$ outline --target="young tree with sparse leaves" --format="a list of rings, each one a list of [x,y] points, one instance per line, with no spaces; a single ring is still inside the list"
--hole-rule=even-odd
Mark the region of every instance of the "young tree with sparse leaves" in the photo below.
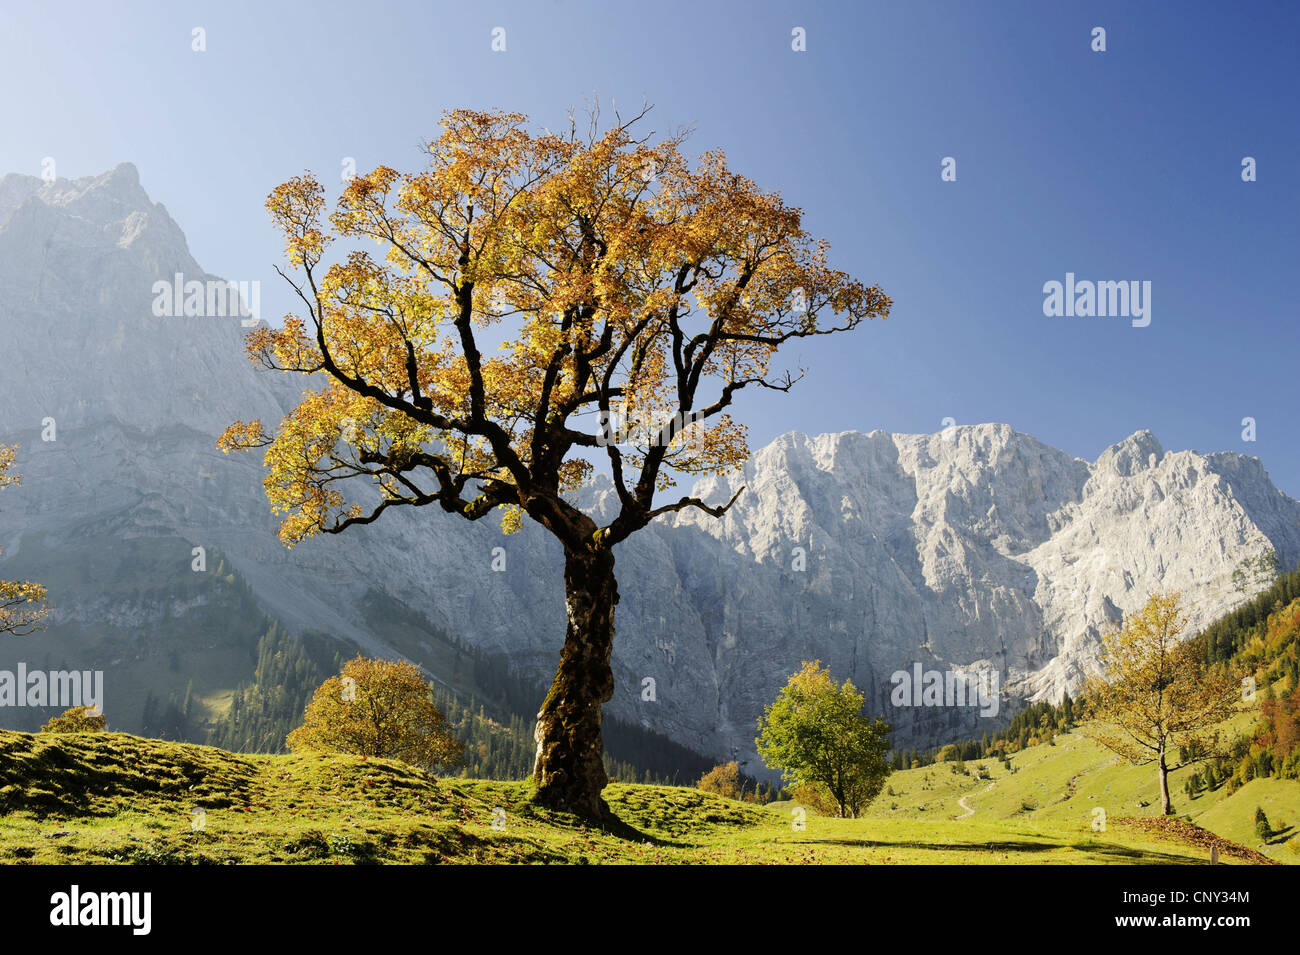
[[[1135,765],[1157,765],[1163,815],[1172,813],[1167,774],[1187,764],[1178,762],[1180,750],[1196,762],[1216,753],[1217,743],[1212,727],[1233,715],[1240,702],[1240,684],[1226,668],[1205,668],[1195,648],[1181,639],[1188,622],[1178,593],[1157,593],[1138,612],[1125,618],[1123,625],[1104,634],[1100,659],[1104,674],[1088,680],[1084,692],[1092,722],[1084,729],[1088,736]]]
[[[325,681],[314,694],[305,711],[303,724],[289,733],[286,742],[292,751],[336,752],[397,759],[425,769],[459,765],[463,760],[463,746],[448,730],[444,714],[432,703],[430,685],[413,663],[364,658],[360,655],[344,664],[341,674]]]
[[[567,627],[555,680],[537,715],[536,800],[594,818],[607,814],[600,708],[613,694],[611,656],[617,600],[614,547],[660,516],[692,507],[719,518],[733,504],[684,495],[661,504],[654,499],[683,476],[725,473],[747,459],[746,431],[727,411],[746,388],[789,390],[798,376],[771,368],[778,349],[791,341],[853,329],[865,319],[887,317],[891,299],[827,265],[827,246],[803,230],[800,211],[729,169],[721,152],[705,152],[694,165],[681,152],[683,132],[655,139],[636,133],[645,113],[602,132],[597,115],[586,132],[530,131],[522,114],[458,110],[445,114],[422,171],[404,175],[384,165],[349,182],[327,219],[323,186],[308,174],[283,183],[268,197],[268,210],[286,238],[293,283],[305,313],[250,333],[250,355],[272,369],[314,375],[315,387],[270,435],[259,422],[236,422],[221,439],[224,450],[265,447],[266,487],[287,544],[374,521],[386,511],[431,505],[474,522],[498,511],[508,533],[526,517],[556,536],[563,548]],[[608,464],[618,511],[603,525],[574,505],[569,494],[591,475],[593,457]],[[354,478],[378,488],[377,504],[348,493]]]
[[[780,770],[792,787],[814,787],[833,800],[841,817],[855,817],[879,794],[890,771],[888,757],[891,726],[882,719],[872,720],[862,714],[865,697],[849,680],[837,685],[829,670],[816,661],[803,663],[759,720],[758,752],[768,766]]]
[[[46,589],[41,585],[29,582],[0,580],[0,634],[27,635],[38,629],[43,625],[47,609],[45,605]],[[0,446],[0,489],[21,484],[20,475],[11,472],[17,452],[16,446]]]

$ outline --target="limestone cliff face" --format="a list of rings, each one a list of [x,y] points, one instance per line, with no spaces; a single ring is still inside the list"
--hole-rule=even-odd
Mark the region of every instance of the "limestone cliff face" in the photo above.
[[[1300,505],[1275,490],[1257,460],[1229,454],[1166,453],[1149,431],[1137,433],[1109,449],[1090,465],[998,423],[948,429],[939,435],[787,434],[756,454],[740,475],[703,481],[697,490],[711,503],[723,502],[741,485],[747,489],[723,521],[688,513],[654,532],[675,560],[658,560],[636,580],[679,580],[701,629],[688,637],[677,624],[677,643],[706,650],[697,663],[717,685],[718,731],[740,739],[784,672],[803,659],[817,658],[866,687],[907,737],[934,739],[980,727],[970,710],[893,710],[885,706],[892,672],[920,662],[928,669],[994,668],[1010,700],[1053,699],[1076,689],[1095,666],[1099,634],[1161,587],[1186,593],[1196,630],[1241,599],[1231,578],[1242,559],[1274,549],[1288,567],[1300,560]],[[799,547],[806,556],[806,571],[795,570]],[[656,599],[648,586],[643,594],[647,611]],[[707,690],[698,680],[685,694]]]
[[[1134,433],[1089,464],[997,423],[922,435],[850,432],[814,437],[789,433],[757,452],[741,473],[700,482],[696,492],[717,504],[746,488],[724,520],[688,511],[658,522],[620,547],[615,712],[711,754],[751,756],[755,717],[801,660],[816,658],[868,690],[871,704],[897,723],[899,744],[926,744],[981,729],[972,710],[892,710],[886,702],[890,674],[919,662],[927,669],[983,667],[997,670],[1008,701],[1060,697],[1094,667],[1098,634],[1160,587],[1185,591],[1200,626],[1240,599],[1230,579],[1240,561],[1272,549],[1290,567],[1300,560],[1300,505],[1275,489],[1257,458],[1164,450],[1150,432]],[[393,513],[374,526],[286,550],[276,541],[257,456],[220,454],[215,437],[233,419],[279,420],[304,385],[253,367],[244,356],[240,318],[155,317],[153,283],[180,274],[207,280],[175,222],[143,190],[133,167],[123,165],[99,177],[50,183],[19,175],[0,178],[0,443],[19,443],[24,486],[0,497],[0,574],[10,577],[73,566],[84,547],[149,542],[182,573],[190,572],[190,546],[218,547],[248,580],[264,608],[291,627],[324,629],[374,652],[391,652],[394,634],[377,621],[366,598],[380,593],[446,633],[509,655],[521,670],[549,679],[563,630],[560,553],[536,528],[505,538],[492,520],[469,525],[433,509]],[[55,593],[54,630],[82,635],[66,645],[93,658],[98,628],[139,627],[183,644],[190,638],[173,611],[138,600],[140,582],[126,568],[91,580],[70,574]],[[580,503],[597,515],[613,505],[609,484],[599,480],[581,494]],[[53,418],[58,440],[42,441],[43,421]],[[641,699],[645,678],[655,680],[654,701]],[[404,652],[419,661],[419,642],[405,641]]]

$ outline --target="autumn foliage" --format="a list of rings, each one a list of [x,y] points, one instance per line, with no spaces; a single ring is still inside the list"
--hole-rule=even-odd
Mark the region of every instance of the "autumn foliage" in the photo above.
[[[1086,731],[1094,740],[1135,765],[1156,765],[1164,815],[1173,811],[1168,790],[1168,773],[1181,765],[1180,751],[1195,760],[1216,752],[1222,743],[1214,735],[1214,727],[1235,713],[1241,703],[1239,682],[1224,667],[1208,668],[1201,664],[1199,648],[1183,641],[1188,620],[1178,593],[1152,594],[1146,605],[1103,636],[1101,661],[1104,673],[1089,680],[1084,690],[1092,721]]]
[[[732,761],[725,764],[716,765],[697,782],[696,788],[702,791],[729,798],[739,800],[743,798],[742,782],[737,761]]]
[[[339,676],[329,678],[318,688],[307,707],[303,724],[287,736],[289,749],[344,753],[398,759],[419,767],[454,766],[463,760],[463,746],[448,730],[444,716],[432,702],[428,682],[413,664],[358,656],[345,664]]]
[[[94,714],[89,706],[78,706],[67,709],[60,715],[50,718],[41,728],[42,733],[90,733],[106,731],[106,717],[102,714]]]
[[[41,627],[46,613],[45,601],[46,591],[43,586],[29,582],[0,580],[0,632],[16,635],[26,635]],[[11,472],[17,450],[16,446],[0,446],[0,489],[20,484],[20,476]]]
[[[225,450],[265,446],[266,486],[287,543],[370,519],[388,507],[434,503],[473,519],[501,507],[510,528],[521,511],[558,531],[584,528],[558,496],[584,480],[591,465],[571,450],[605,449],[625,510],[604,533],[611,544],[655,516],[650,498],[679,474],[729,471],[748,457],[745,430],[725,412],[736,392],[751,386],[786,388],[793,379],[770,369],[777,347],[792,339],[850,329],[866,318],[887,316],[891,302],[883,293],[827,266],[827,244],[813,240],[801,227],[801,212],[728,168],[721,152],[706,152],[694,168],[680,151],[682,133],[653,142],[635,137],[632,122],[587,137],[528,131],[520,114],[458,110],[447,113],[422,171],[405,175],[385,165],[350,181],[327,218],[324,187],[308,173],[274,190],[266,205],[283,236],[306,314],[249,334],[253,360],[279,370],[325,375],[270,435],[259,422],[236,422],[221,439]],[[339,478],[360,477],[380,486],[383,501],[371,510],[347,498]],[[607,440],[617,420],[619,435],[641,436],[640,445],[621,449]],[[355,247],[326,256],[337,244],[362,241],[376,251]],[[506,339],[497,349],[483,340],[494,333]]]
[[[604,129],[597,114],[586,129],[533,130],[519,113],[454,110],[443,115],[440,132],[425,148],[425,168],[405,174],[385,165],[350,180],[328,214],[325,187],[308,172],[274,189],[266,206],[284,239],[289,280],[303,307],[277,328],[257,328],[247,337],[250,357],[271,369],[310,376],[302,402],[273,428],[255,420],[234,422],[219,441],[224,451],[264,448],[265,488],[286,545],[375,520],[388,509],[432,506],[473,521],[498,514],[504,531],[514,532],[526,517],[557,538],[564,550],[567,626],[556,678],[538,714],[536,779],[540,802],[589,815],[604,813],[600,707],[614,694],[610,662],[617,597],[613,547],[660,516],[693,507],[718,518],[735,501],[654,500],[680,478],[736,470],[749,455],[745,429],[729,411],[745,389],[789,390],[803,373],[775,367],[778,349],[792,341],[850,330],[890,311],[887,295],[828,265],[828,246],[805,231],[800,210],[730,169],[721,151],[706,151],[693,162],[682,151],[685,133],[642,134],[645,112]],[[604,525],[573,504],[571,492],[592,474],[594,459],[608,466],[616,503]]]

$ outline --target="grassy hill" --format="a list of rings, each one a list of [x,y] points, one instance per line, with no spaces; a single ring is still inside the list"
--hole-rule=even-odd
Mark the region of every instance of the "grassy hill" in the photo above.
[[[807,813],[804,831],[791,826],[798,807],[776,803],[762,808],[682,788],[614,784],[605,796],[628,830],[616,834],[587,827],[570,817],[537,809],[528,803],[528,783],[435,779],[396,761],[337,755],[238,755],[210,747],[139,738],[124,734],[37,735],[0,731],[0,863],[651,863],[985,863],[1014,864],[1129,863],[1203,864],[1209,853],[1204,840],[1112,823],[1105,832],[1090,832],[1084,807],[1093,803],[1082,789],[1062,808],[1054,781],[1093,758],[1080,744],[1029,751],[1014,773],[995,772],[993,791],[969,799],[976,812],[966,815],[959,799],[989,786],[938,766],[898,773],[870,818],[843,821]],[[1096,777],[1108,799],[1120,796],[1124,777],[1106,772]],[[1225,829],[1239,820],[1226,799],[1209,808],[1224,814]],[[1294,794],[1271,793],[1282,817],[1294,804]],[[1017,803],[1029,794],[1041,801],[1040,809],[1025,810]],[[1250,861],[1242,850],[1224,862]],[[1129,810],[1117,800],[1115,815]]]
[[[1080,835],[1091,832],[1096,808],[1104,810],[1107,836],[1119,828],[1135,828],[1127,819],[1158,820],[1160,815],[1154,768],[1129,766],[1076,730],[1058,736],[1052,744],[1034,746],[1010,756],[1010,771],[995,759],[941,763],[891,774],[884,791],[867,812],[872,819],[1004,823],[1046,827]],[[1183,782],[1192,769],[1182,769],[1169,775],[1176,816],[1222,838],[1245,845],[1274,861],[1300,864],[1300,783],[1292,779],[1254,779],[1230,795],[1224,786],[1192,798],[1183,793]],[[1254,828],[1255,807],[1263,807],[1275,832],[1267,843],[1257,838]],[[1234,722],[1248,723],[1249,715]]]
[[[1213,779],[1186,790],[1191,767],[1169,777],[1176,816],[1160,817],[1154,769],[1127,765],[1056,714],[1024,740],[1005,739],[1010,757],[940,762],[895,772],[864,818],[842,821],[787,802],[760,806],[667,786],[614,784],[605,795],[624,828],[610,833],[529,804],[529,782],[433,778],[400,762],[344,755],[243,753],[119,733],[42,735],[0,730],[0,863],[452,862],[637,863],[1205,863],[1216,844],[1224,863],[1300,863],[1300,782],[1295,777],[1294,702],[1276,764],[1268,764],[1264,729],[1283,738],[1284,721],[1269,718],[1300,679],[1300,574],[1295,572],[1209,629],[1201,639],[1209,659],[1245,662],[1261,681],[1261,700],[1218,727],[1221,737],[1247,746]],[[235,642],[257,656],[256,682],[237,693],[244,724],[276,740],[301,711],[301,699],[266,695],[292,682],[305,692],[328,666],[274,628],[258,639],[255,628]],[[449,698],[446,704],[485,733],[469,733],[485,772],[526,770],[531,734],[519,719],[499,724]],[[479,686],[532,698],[490,662],[461,650],[448,671]],[[622,740],[629,753],[681,766],[685,751],[647,737]],[[1271,826],[1266,839],[1255,833],[1256,809],[1263,809]],[[238,749],[246,732],[219,740]],[[969,741],[973,752],[990,752],[989,743]]]

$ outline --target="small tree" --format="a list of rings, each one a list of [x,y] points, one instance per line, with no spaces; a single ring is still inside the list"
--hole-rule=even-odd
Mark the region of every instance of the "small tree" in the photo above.
[[[286,742],[292,751],[311,750],[393,758],[424,768],[459,765],[463,760],[463,745],[447,730],[445,717],[430,699],[430,686],[413,663],[364,658],[360,655],[345,664],[340,676],[329,678],[318,688],[307,707],[303,724],[288,734]]]
[[[1264,841],[1268,840],[1272,833],[1272,828],[1266,815],[1262,807],[1257,806],[1254,818],[1254,825],[1256,834],[1258,838]]]
[[[804,663],[801,670],[793,674],[772,705],[768,706],[759,721],[758,752],[768,765],[781,771],[792,787],[819,786],[834,800],[841,817],[855,817],[879,793],[889,772],[888,758],[890,726],[880,718],[873,721],[862,715],[865,696],[848,680],[838,686],[826,670],[817,661]]]
[[[742,799],[743,792],[741,779],[737,762],[733,761],[728,763],[715,766],[698,781],[696,785],[699,790],[738,800]]]
[[[44,603],[47,591],[40,585],[29,582],[0,580],[0,634],[26,635],[40,628],[46,614]],[[10,472],[16,456],[17,447],[0,445],[0,489],[20,484],[20,476]]]
[[[89,706],[77,706],[66,710],[61,715],[50,718],[41,728],[42,733],[97,733],[106,731],[106,717],[102,714],[95,715]]]
[[[1142,610],[1125,619],[1123,626],[1104,634],[1101,660],[1105,675],[1089,680],[1085,692],[1094,722],[1086,734],[1135,765],[1157,764],[1163,814],[1172,813],[1167,773],[1215,754],[1213,727],[1234,714],[1239,696],[1238,682],[1225,669],[1209,670],[1202,666],[1193,647],[1179,641],[1187,623],[1177,592],[1154,594]],[[1188,754],[1186,761],[1170,762],[1181,752]]]

